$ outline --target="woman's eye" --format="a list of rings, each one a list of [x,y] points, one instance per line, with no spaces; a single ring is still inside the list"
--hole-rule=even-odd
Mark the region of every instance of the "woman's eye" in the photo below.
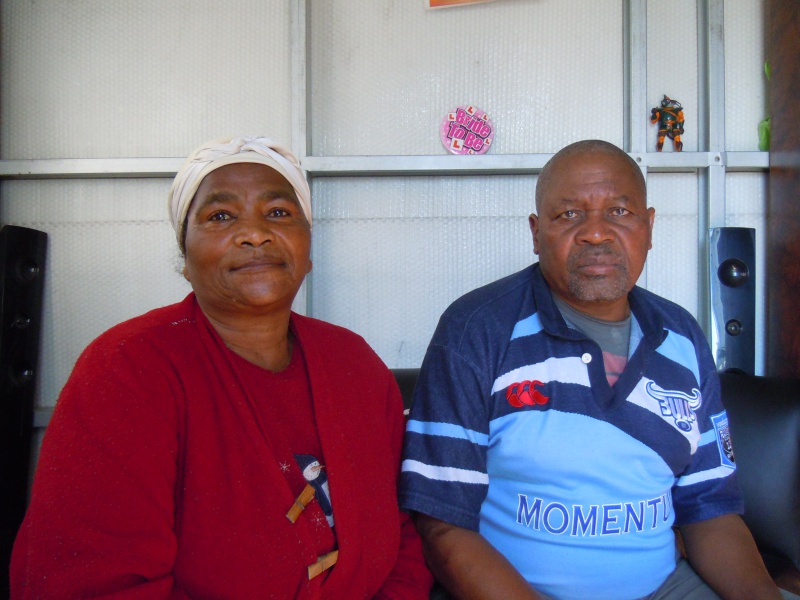
[[[290,216],[290,212],[284,208],[280,208],[276,207],[269,210],[267,214],[270,217],[281,217]]]

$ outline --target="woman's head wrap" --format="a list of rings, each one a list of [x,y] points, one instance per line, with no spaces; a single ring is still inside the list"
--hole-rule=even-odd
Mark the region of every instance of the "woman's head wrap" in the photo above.
[[[192,200],[204,177],[214,170],[223,166],[236,163],[258,163],[263,164],[279,172],[293,187],[302,210],[309,224],[312,222],[310,197],[310,189],[301,169],[299,161],[292,152],[271,139],[263,137],[240,137],[209,142],[196,149],[187,159],[176,175],[168,195],[168,208],[171,222],[176,234],[181,251],[185,251],[183,244],[185,223]]]

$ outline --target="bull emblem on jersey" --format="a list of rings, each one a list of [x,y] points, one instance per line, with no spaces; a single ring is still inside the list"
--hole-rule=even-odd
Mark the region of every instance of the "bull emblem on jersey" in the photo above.
[[[691,431],[692,425],[696,420],[695,412],[701,405],[702,401],[700,392],[697,388],[693,389],[691,395],[675,390],[665,390],[656,385],[650,380],[646,385],[646,389],[649,394],[658,401],[662,416],[667,417],[672,417],[678,429],[685,432]]]

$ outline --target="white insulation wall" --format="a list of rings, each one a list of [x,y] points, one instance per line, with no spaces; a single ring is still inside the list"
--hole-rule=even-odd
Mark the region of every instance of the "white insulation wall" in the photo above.
[[[99,0],[5,0],[1,5],[2,49],[0,60],[0,160],[182,157],[205,140],[235,134],[269,134],[311,157],[448,155],[437,136],[441,119],[459,105],[473,104],[488,112],[496,129],[492,155],[551,154],[572,141],[592,137],[625,146],[627,82],[645,82],[648,106],[657,106],[663,93],[682,101],[686,115],[685,152],[702,152],[701,90],[704,78],[697,32],[704,0],[506,0],[428,11],[423,0],[211,0],[122,3]],[[418,366],[440,312],[461,293],[521,268],[534,260],[526,217],[533,208],[535,174],[495,173],[313,177],[313,268],[300,309],[362,333],[390,367]],[[0,222],[45,230],[49,237],[37,407],[52,407],[81,349],[108,326],[155,307],[180,300],[188,292],[164,205],[169,177],[17,178],[0,181]],[[648,173],[649,201],[657,212],[654,245],[641,283],[699,315],[706,300],[700,276],[705,259],[701,242],[707,211],[702,169],[666,169]],[[725,150],[757,152],[757,125],[767,114],[762,0],[730,0],[724,3]],[[763,168],[725,174],[723,225],[755,227],[762,254],[766,179]],[[625,16],[632,4],[645,9],[647,58],[645,72],[633,78],[625,75]],[[306,40],[292,39],[293,18],[306,12]],[[645,113],[648,153],[655,149],[655,128],[649,125],[649,109]],[[304,58],[304,88],[297,90],[297,52]],[[763,332],[760,328],[757,371],[763,369]],[[763,287],[759,285],[758,312],[763,305]]]

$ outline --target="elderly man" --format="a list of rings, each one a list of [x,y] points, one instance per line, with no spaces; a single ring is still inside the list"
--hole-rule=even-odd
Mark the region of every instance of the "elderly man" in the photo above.
[[[684,309],[635,285],[651,245],[654,209],[646,206],[645,180],[634,161],[610,143],[592,140],[575,143],[558,152],[542,171],[536,188],[536,213],[529,218],[538,264],[465,295],[446,310],[434,334],[421,369],[407,431],[401,480],[401,508],[415,512],[429,565],[440,582],[457,598],[657,599],[780,598],[738,513],[743,509],[713,360],[700,327]],[[680,557],[673,526],[681,530],[686,559]]]

